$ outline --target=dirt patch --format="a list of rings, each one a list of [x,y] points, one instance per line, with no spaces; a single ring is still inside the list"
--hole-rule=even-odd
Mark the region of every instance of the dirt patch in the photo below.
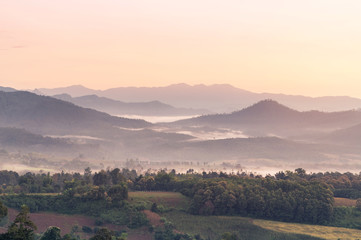
[[[161,222],[161,218],[160,215],[149,210],[144,210],[143,212],[145,213],[147,217],[150,222],[151,225],[156,227],[164,225],[162,221]]]

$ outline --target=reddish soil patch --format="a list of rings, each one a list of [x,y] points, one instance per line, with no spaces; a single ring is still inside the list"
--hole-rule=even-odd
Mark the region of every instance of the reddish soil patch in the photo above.
[[[161,218],[160,215],[149,210],[145,210],[142,212],[144,212],[149,220],[151,225],[152,225],[156,227],[161,226],[164,224],[161,222]]]

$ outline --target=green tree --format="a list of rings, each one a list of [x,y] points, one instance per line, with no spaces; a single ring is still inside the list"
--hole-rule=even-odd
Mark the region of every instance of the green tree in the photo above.
[[[118,184],[111,187],[108,191],[108,196],[114,201],[118,201],[123,200],[128,198],[128,191],[127,187],[123,182],[122,184]]]
[[[34,232],[37,228],[35,224],[31,221],[29,215],[28,217],[29,212],[29,208],[25,205],[23,205],[20,212],[16,217],[13,223],[9,226],[7,234],[7,239],[16,240],[33,240],[34,236]]]
[[[361,198],[358,198],[356,202],[356,208],[359,210],[361,210]]]
[[[95,173],[93,177],[93,184],[98,186],[105,185],[108,183],[108,177],[107,173],[103,170],[98,173]]]
[[[7,216],[8,212],[8,210],[6,206],[0,201],[0,219],[1,219]]]
[[[41,240],[62,240],[60,233],[60,228],[52,226],[48,227],[47,229],[44,233],[40,239]]]
[[[105,228],[101,228],[103,229],[98,230],[95,235],[91,238],[89,239],[92,240],[112,240],[112,236],[111,232],[107,229]]]

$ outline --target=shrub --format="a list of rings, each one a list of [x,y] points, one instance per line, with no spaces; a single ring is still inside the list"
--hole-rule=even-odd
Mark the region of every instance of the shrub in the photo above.
[[[82,231],[86,233],[92,233],[93,232],[92,228],[91,228],[87,226],[82,226]]]

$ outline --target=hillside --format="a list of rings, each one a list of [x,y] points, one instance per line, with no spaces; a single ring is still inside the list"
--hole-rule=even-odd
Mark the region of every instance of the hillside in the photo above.
[[[348,128],[337,130],[333,132],[327,134],[317,139],[325,142],[334,143],[342,145],[346,145],[359,146],[361,141],[361,123],[354,126]]]
[[[8,147],[8,146],[15,147],[13,146],[22,147],[26,147],[36,145],[42,145],[46,146],[57,145],[59,146],[68,144],[67,140],[53,138],[49,137],[45,137],[37,134],[34,134],[23,129],[13,128],[8,128],[0,127],[0,145]]]
[[[113,131],[114,127],[131,128],[141,128],[151,125],[143,120],[136,120],[114,117],[104,113],[93,110],[80,107],[73,104],[50,97],[40,96],[32,93],[31,92],[0,92],[0,127],[13,127],[24,128],[33,132],[43,134],[87,134],[94,135],[104,132],[109,132]]]
[[[130,115],[153,116],[188,116],[197,115],[208,114],[211,112],[203,109],[198,109],[176,108],[172,106],[158,101],[144,102],[137,102],[131,103],[119,101],[103,97],[99,97],[96,95],[89,95],[78,97],[72,97],[68,94],[60,94],[58,95],[54,95],[53,97],[61,100],[71,102],[79,106],[83,107],[90,108],[100,111],[105,112],[112,115]]]

